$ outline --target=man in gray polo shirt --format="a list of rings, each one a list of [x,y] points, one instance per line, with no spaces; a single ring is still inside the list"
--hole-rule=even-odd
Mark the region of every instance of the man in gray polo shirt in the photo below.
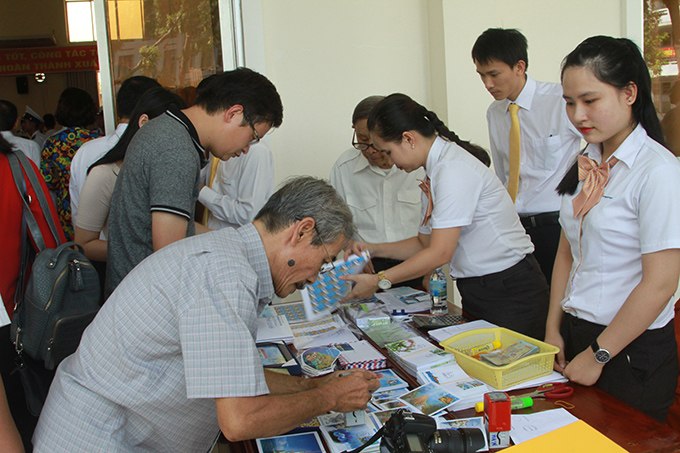
[[[255,343],[257,316],[276,294],[282,298],[315,279],[321,266],[341,251],[356,231],[350,210],[328,183],[309,176],[293,179],[273,195],[260,212],[254,222],[237,229],[227,228],[178,242],[148,257],[120,284],[83,335],[79,349],[59,366],[33,439],[35,452],[146,451],[171,452],[208,452],[221,430],[230,441],[277,435],[329,410],[344,412],[365,409],[371,393],[380,386],[375,373],[358,369],[342,377],[339,372],[321,378],[307,379],[264,371]]]
[[[131,141],[113,193],[109,218],[106,291],[107,298],[127,274],[148,255],[173,242],[195,234],[194,210],[199,191],[200,170],[206,164],[209,153],[222,160],[247,152],[250,145],[258,142],[271,128],[280,126],[283,114],[282,104],[275,87],[266,77],[246,68],[209,76],[198,86],[196,103],[183,111],[175,108],[144,125]]]

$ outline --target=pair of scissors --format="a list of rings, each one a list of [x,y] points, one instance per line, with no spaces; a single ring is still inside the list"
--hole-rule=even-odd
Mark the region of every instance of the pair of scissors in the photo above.
[[[523,398],[527,397],[538,398],[559,399],[571,396],[574,392],[573,388],[563,383],[547,383],[539,386],[532,392],[516,396],[512,396],[512,398]]]

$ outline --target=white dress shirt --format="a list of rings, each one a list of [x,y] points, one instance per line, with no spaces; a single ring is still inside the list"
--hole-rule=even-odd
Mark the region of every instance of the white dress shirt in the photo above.
[[[431,234],[431,230],[461,227],[458,243],[450,262],[451,276],[455,278],[477,277],[505,270],[516,264],[535,249],[521,224],[508,193],[494,173],[470,153],[456,144],[437,137],[428,154],[426,165],[426,171],[431,183],[431,192],[433,200],[433,209],[431,219],[418,230],[425,234]],[[423,218],[428,199],[423,194]]]
[[[207,187],[211,167],[210,163],[201,170],[201,180],[206,186],[201,189],[198,199],[209,211],[207,228],[220,229],[226,227],[237,228],[251,222],[272,194],[274,190],[274,173],[273,156],[266,144],[261,142],[250,147],[248,153],[219,162],[216,176],[211,186]]]
[[[0,135],[15,148],[21,151],[40,168],[41,149],[34,141],[16,136],[10,131],[0,131]]]
[[[518,113],[520,125],[520,163],[519,184],[515,207],[519,215],[532,215],[540,213],[558,211],[560,207],[560,198],[555,190],[579,150],[581,137],[567,117],[561,85],[554,83],[538,82],[527,75],[526,84],[514,103],[520,106]],[[490,145],[495,172],[506,188],[509,176],[509,136],[511,124],[511,117],[508,107],[511,102],[507,99],[492,102],[487,111]]]
[[[75,154],[71,163],[70,172],[69,195],[70,195],[72,219],[76,220],[80,194],[86,179],[89,167],[102,157],[117,144],[127,127],[127,123],[120,123],[113,133],[87,142],[82,145]]]
[[[569,281],[562,304],[563,309],[581,319],[602,325],[609,325],[634,288],[638,285],[642,277],[642,255],[663,250],[680,248],[680,164],[673,154],[650,138],[642,126],[638,126],[612,155],[620,160],[613,166],[602,199],[584,216],[581,229],[579,219],[574,219],[572,200],[581,190],[581,182],[573,195],[564,195],[560,215],[560,223],[570,244],[573,261]],[[650,329],[663,327],[673,319],[673,302],[672,298],[659,317],[651,324]],[[586,154],[599,163],[602,159],[599,144],[590,144],[586,149]]]
[[[371,165],[359,150],[351,148],[340,156],[331,170],[330,182],[349,206],[362,240],[371,243],[395,242],[417,235],[420,221],[421,195],[418,179],[425,179],[424,169],[418,169],[408,174],[394,166],[387,170]]]

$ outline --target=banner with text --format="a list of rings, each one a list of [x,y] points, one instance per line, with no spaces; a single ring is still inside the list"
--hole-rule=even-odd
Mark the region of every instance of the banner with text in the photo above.
[[[0,49],[0,75],[7,75],[64,72],[91,70],[99,70],[96,44],[85,46],[54,47],[15,49]]]

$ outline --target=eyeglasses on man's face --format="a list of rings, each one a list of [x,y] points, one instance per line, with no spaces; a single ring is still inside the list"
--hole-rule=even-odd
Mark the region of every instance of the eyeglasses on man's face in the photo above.
[[[260,142],[261,138],[255,128],[254,124],[251,120],[248,114],[244,111],[243,114],[244,117],[248,123],[252,130],[255,138],[248,143],[248,146],[254,145]]]
[[[356,131],[354,131],[352,141],[352,146],[356,149],[360,151],[365,151],[369,148],[372,147],[377,151],[378,151],[372,143],[367,143],[355,142],[356,136]]]

